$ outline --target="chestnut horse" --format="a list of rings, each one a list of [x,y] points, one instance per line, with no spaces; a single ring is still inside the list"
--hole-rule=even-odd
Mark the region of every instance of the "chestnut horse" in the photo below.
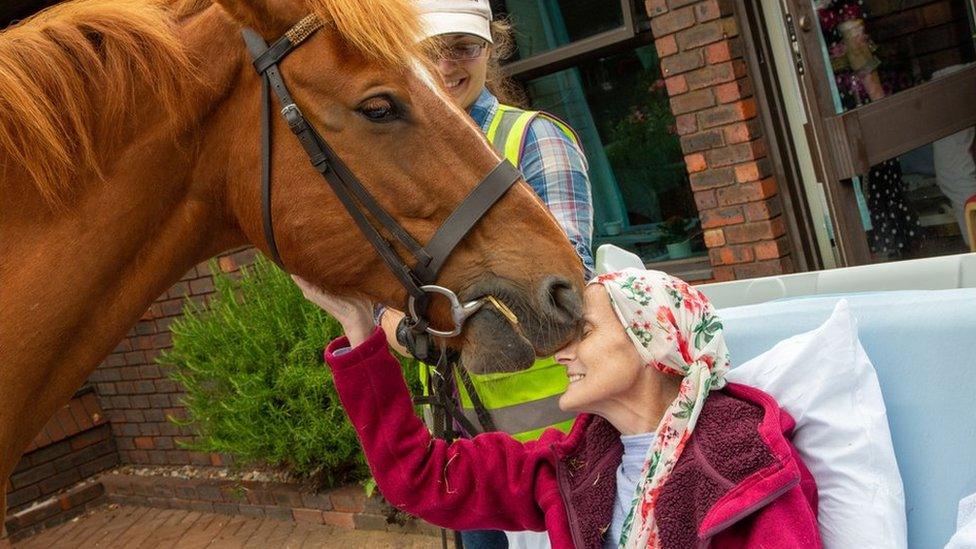
[[[426,242],[459,202],[500,160],[468,117],[445,98],[416,45],[418,21],[407,0],[219,0],[215,3],[168,0],[78,0],[55,7],[0,33],[0,417],[0,488],[35,434],[111,350],[153,301],[194,265],[222,251],[249,243],[266,252],[261,216],[259,140],[260,83],[241,38],[241,26],[253,27],[270,43],[308,13],[315,13],[326,25],[281,63],[282,74],[301,109],[385,209],[420,242]],[[549,354],[572,334],[580,316],[581,263],[559,227],[522,180],[493,207],[450,257],[437,281],[466,300],[492,294],[504,300],[521,318],[517,330],[492,309],[482,308],[451,344],[461,348],[464,361],[483,370],[492,360],[507,368],[526,367],[532,356]],[[282,121],[275,116],[272,183],[276,242],[285,268],[333,293],[358,293],[401,308],[407,295],[359,232]],[[435,301],[431,308],[432,323],[450,325],[447,306]],[[5,507],[0,490],[0,525]]]

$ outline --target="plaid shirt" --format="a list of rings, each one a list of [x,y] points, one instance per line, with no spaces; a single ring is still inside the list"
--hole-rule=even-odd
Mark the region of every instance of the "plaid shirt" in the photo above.
[[[581,148],[550,120],[543,117],[535,117],[528,127],[521,157],[518,166],[528,183],[547,206],[567,235],[585,266],[588,279],[594,268],[591,247],[593,224],[593,210],[590,184],[587,172],[587,162]],[[469,110],[469,114],[485,133],[498,108],[499,101],[485,88]]]

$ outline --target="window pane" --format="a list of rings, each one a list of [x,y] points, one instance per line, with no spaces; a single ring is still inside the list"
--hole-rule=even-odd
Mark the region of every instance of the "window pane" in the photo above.
[[[976,139],[976,129],[969,128],[872,167],[868,176],[854,179],[862,213],[862,220],[875,261],[910,259],[969,252],[966,216],[966,203],[971,197],[976,198],[976,160],[973,149]]]
[[[834,95],[837,112],[845,111],[945,75],[976,59],[969,0],[918,0],[904,1],[882,0],[811,0],[818,14],[820,37],[829,73],[828,79]]]
[[[623,26],[623,16],[620,3],[616,0],[507,0],[503,2],[493,2],[493,8],[496,14],[507,15],[516,30],[517,51],[510,61],[522,59],[563,46],[572,42]]]
[[[706,253],[698,226],[697,211],[659,68],[654,45],[649,45],[580,63],[575,67],[526,82],[525,87],[533,108],[550,112],[567,121],[578,133],[588,160],[595,210],[595,245],[610,242],[638,253],[647,262],[681,258],[682,254],[701,255]],[[668,220],[674,234],[661,234]],[[665,240],[675,240],[670,254]]]

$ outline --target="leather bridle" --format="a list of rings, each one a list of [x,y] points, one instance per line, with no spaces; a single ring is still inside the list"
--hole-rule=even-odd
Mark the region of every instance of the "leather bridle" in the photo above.
[[[269,47],[260,35],[251,29],[243,29],[244,40],[253,58],[253,65],[262,78],[261,148],[262,152],[262,204],[264,235],[272,258],[279,266],[284,267],[275,242],[271,205],[271,143],[272,135],[270,90],[274,92],[282,106],[281,115],[306,152],[313,167],[322,175],[384,262],[408,293],[407,313],[409,326],[417,335],[448,337],[459,335],[464,321],[482,306],[483,300],[462,303],[452,290],[435,284],[439,271],[453,250],[487,212],[522,175],[508,160],[502,160],[452,212],[425,246],[418,243],[390,214],[385,211],[303,115],[285,86],[278,64],[293,50],[323,25],[316,16],[310,14],[297,23]],[[449,330],[437,330],[430,326],[426,316],[430,294],[439,294],[449,299],[454,326]],[[395,250],[380,230],[387,233],[408,251],[415,261],[411,267]],[[371,222],[368,215],[377,221],[378,227]]]

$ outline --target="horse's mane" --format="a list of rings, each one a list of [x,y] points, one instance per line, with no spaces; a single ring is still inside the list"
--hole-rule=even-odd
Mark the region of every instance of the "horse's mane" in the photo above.
[[[410,0],[303,0],[305,6],[329,27],[330,32],[336,33],[350,48],[366,58],[392,68],[409,68],[422,52],[418,42],[421,37],[420,21],[414,5]],[[177,17],[185,17],[196,13],[212,5],[212,0],[164,0],[171,6]]]
[[[186,106],[186,87],[193,79],[194,67],[177,33],[177,20],[208,8],[211,0],[78,0],[57,5],[0,33],[0,172],[9,163],[25,170],[42,196],[54,205],[62,202],[74,176],[85,168],[101,175],[98,142],[108,136],[136,106],[148,100],[136,94],[146,89],[165,112],[178,113]],[[407,68],[418,58],[419,20],[410,0],[305,0],[306,5],[355,52],[391,68]]]
[[[81,170],[91,170],[100,175],[98,141],[108,138],[135,106],[147,100],[136,95],[147,89],[165,110],[176,113],[180,110],[188,75],[192,74],[192,65],[176,33],[175,21],[169,9],[157,2],[142,0],[85,0],[60,4],[0,33],[0,167],[13,164],[25,170],[42,196],[53,205],[62,202],[74,176]]]

